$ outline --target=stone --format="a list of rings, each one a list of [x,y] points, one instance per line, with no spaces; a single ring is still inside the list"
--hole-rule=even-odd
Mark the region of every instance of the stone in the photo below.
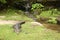
[[[38,22],[31,22],[32,25],[37,25],[42,26],[44,25]]]

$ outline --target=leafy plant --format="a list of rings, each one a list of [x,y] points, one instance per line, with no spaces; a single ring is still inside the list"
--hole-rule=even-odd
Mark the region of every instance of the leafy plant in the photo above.
[[[58,10],[57,9],[53,9],[52,8],[51,13],[54,17],[55,14],[58,14]]]
[[[43,4],[37,3],[36,4],[32,4],[32,6],[31,10],[38,9],[39,9],[45,6],[41,5]]]
[[[6,0],[0,0],[2,3],[6,3]]]
[[[56,24],[57,22],[55,17],[51,17],[47,22],[49,23]]]
[[[41,14],[42,10],[42,9],[44,6],[40,3],[34,3],[36,4],[32,4],[32,8],[31,9],[33,13],[34,17],[35,15],[37,19],[38,18],[41,17],[39,15]]]

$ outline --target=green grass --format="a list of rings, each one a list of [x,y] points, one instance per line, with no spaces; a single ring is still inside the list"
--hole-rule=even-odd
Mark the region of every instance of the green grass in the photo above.
[[[0,20],[27,20],[34,21],[30,18],[28,18],[25,14],[24,16],[24,12],[20,10],[10,9],[8,9],[0,12],[0,16],[6,16],[4,18],[0,18]],[[55,16],[53,17],[60,15],[60,11],[58,11],[54,12],[55,9],[51,9],[51,10],[42,11],[40,15],[35,15],[38,17],[36,18],[45,17],[52,17]],[[53,10],[53,14],[52,12]],[[14,16],[14,17],[13,18],[13,16]]]
[[[47,17],[58,16],[57,12],[56,14],[54,14],[50,11],[52,10],[47,10],[49,11],[43,11],[40,16],[45,17]]]
[[[40,13],[40,15],[36,15],[37,18],[44,17],[44,18],[55,17],[60,15],[60,11],[57,10],[59,9],[53,9],[55,8],[49,10],[45,10]]]
[[[17,21],[21,20],[25,20],[34,21],[32,19],[27,17],[28,16],[23,16],[19,15],[21,16],[17,15],[19,16],[5,16],[5,18],[0,18],[0,20],[16,20]]]
[[[7,25],[6,24],[4,25],[0,25],[0,40],[60,40],[60,33],[57,32],[57,31],[45,28],[46,27],[37,26],[33,26],[33,25],[29,23],[24,23],[26,24],[22,25],[22,30],[18,35],[14,32],[12,26],[14,25],[9,25],[11,24]],[[23,15],[23,13],[19,11],[19,15],[16,11],[18,11],[13,9],[10,9],[0,12],[0,16],[6,16],[4,18],[0,18],[0,20],[25,20],[34,21],[32,19],[27,17],[28,16]],[[43,11],[45,12],[42,12],[41,16],[48,17],[46,16],[51,16],[48,11]],[[13,16],[14,16],[14,17],[13,18]]]
[[[39,16],[46,17],[54,17],[60,15],[60,11],[57,10],[59,9],[54,9],[53,7],[53,9],[42,11],[41,15]]]
[[[22,20],[26,20],[33,21],[33,20],[25,15],[23,14],[25,13],[20,10],[10,9],[5,10],[0,12],[0,16],[4,16],[5,17],[0,17],[0,20],[19,20],[17,21]]]
[[[28,23],[26,23],[22,25],[22,31],[17,35],[14,31],[13,33],[13,29],[12,26],[14,25],[0,25],[0,40],[60,40],[60,33],[57,33],[56,31],[48,29],[44,27],[38,26],[32,26],[32,24]]]

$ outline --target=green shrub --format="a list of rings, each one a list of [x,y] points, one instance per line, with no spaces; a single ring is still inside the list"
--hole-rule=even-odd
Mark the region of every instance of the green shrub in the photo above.
[[[43,5],[39,3],[34,3],[36,4],[32,4],[32,8],[31,9],[33,13],[34,16],[39,17],[40,13],[41,15],[42,9],[44,6]]]
[[[50,18],[47,22],[49,23],[56,24],[57,22],[55,17],[50,17]]]
[[[32,4],[32,6],[31,10],[40,9],[45,6],[41,5],[43,4],[37,3],[36,4]]]
[[[2,3],[6,3],[6,0],[0,0]]]

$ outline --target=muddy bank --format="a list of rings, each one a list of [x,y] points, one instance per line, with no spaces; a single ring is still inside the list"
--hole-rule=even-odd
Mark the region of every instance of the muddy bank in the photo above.
[[[42,21],[39,22],[41,23],[48,29],[54,30],[60,33],[60,25],[58,24],[52,24]]]

